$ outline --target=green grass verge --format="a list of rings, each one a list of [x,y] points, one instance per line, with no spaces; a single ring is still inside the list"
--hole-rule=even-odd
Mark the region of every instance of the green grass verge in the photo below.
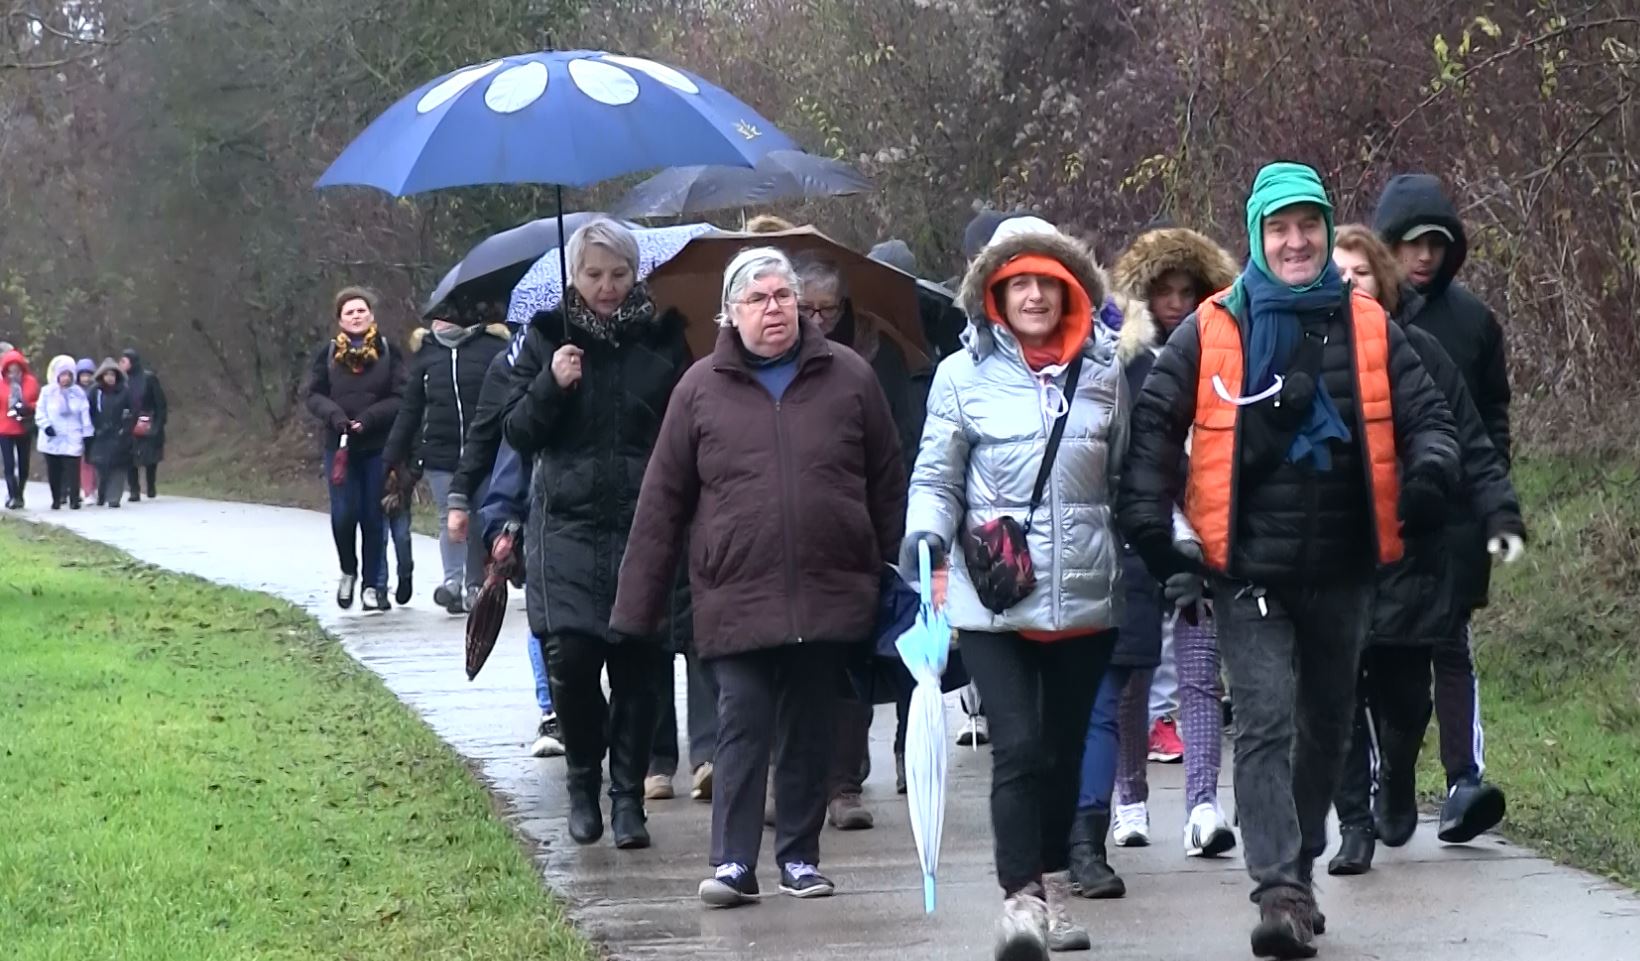
[[[0,809],[6,813],[6,841],[0,848],[0,942],[16,961],[288,959],[531,959],[593,959],[598,954],[568,926],[515,836],[492,813],[490,799],[457,756],[308,618],[283,602],[158,571],[82,539],[12,522],[0,522],[0,705]]]
[[[1640,884],[1640,595],[1640,461],[1625,459],[1598,461],[1563,458],[1522,458],[1513,474],[1532,534],[1528,554],[1519,564],[1495,573],[1491,606],[1478,616],[1475,630],[1489,777],[1507,790],[1510,808],[1506,832],[1546,853],[1629,884]],[[1435,792],[1443,785],[1432,741],[1425,751],[1425,786]]]

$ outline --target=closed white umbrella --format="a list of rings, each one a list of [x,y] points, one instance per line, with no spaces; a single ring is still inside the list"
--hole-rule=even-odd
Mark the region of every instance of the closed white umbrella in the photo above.
[[[910,820],[924,878],[925,914],[935,910],[935,885],[945,810],[947,756],[945,715],[941,679],[947,664],[951,640],[949,624],[943,612],[934,608],[931,563],[928,546],[919,544],[919,573],[921,604],[914,626],[897,640],[896,646],[915,683],[910,704],[905,751],[907,792]]]

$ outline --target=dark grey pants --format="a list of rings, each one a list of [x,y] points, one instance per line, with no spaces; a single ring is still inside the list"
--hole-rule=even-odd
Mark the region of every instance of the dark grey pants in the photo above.
[[[1281,887],[1307,892],[1310,865],[1327,847],[1326,820],[1350,739],[1360,657],[1369,627],[1374,580],[1367,572],[1357,580],[1331,584],[1272,588],[1260,595],[1243,583],[1216,581],[1213,592],[1221,655],[1228,673],[1234,699],[1234,784],[1247,868],[1256,885],[1253,900]]]
[[[685,655],[687,675],[687,715],[690,771],[714,760],[718,737],[717,714],[718,687],[709,662],[703,662],[691,655]],[[660,691],[659,716],[649,766],[649,774],[671,777],[676,774],[679,766],[678,721],[673,676],[668,673]]]
[[[819,865],[819,840],[828,800],[826,786],[843,645],[816,641],[718,658],[708,662],[719,684],[718,719],[719,733],[714,773],[711,864],[739,863],[755,870],[762,833],[771,754],[775,757],[774,794],[776,804],[775,853],[779,864],[798,862]]]

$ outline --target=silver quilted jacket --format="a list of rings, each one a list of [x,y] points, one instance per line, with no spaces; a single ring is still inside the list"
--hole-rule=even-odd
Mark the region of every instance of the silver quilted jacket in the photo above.
[[[1121,618],[1122,541],[1114,522],[1114,502],[1126,447],[1130,401],[1112,336],[1098,326],[1083,348],[1083,363],[1058,455],[1027,539],[1038,583],[1030,595],[998,616],[979,602],[962,553],[963,533],[1006,514],[1023,523],[1052,422],[1041,399],[1037,382],[1011,332],[985,319],[983,301],[988,279],[1008,261],[1023,254],[1048,254],[1078,277],[1094,306],[1105,301],[1105,277],[1081,244],[1060,234],[1019,234],[984,250],[974,261],[963,284],[960,302],[971,318],[962,338],[966,349],[941,361],[930,388],[925,425],[911,478],[906,531],[935,533],[951,548],[947,614],[953,628],[980,631],[1101,631],[1118,626]],[[1057,384],[1068,393],[1062,373]]]

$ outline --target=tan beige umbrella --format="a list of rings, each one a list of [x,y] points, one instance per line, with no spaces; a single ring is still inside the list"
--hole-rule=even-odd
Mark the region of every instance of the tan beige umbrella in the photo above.
[[[792,256],[813,252],[835,261],[845,277],[856,313],[868,314],[878,320],[880,331],[900,346],[912,371],[930,366],[930,352],[921,325],[915,277],[873,260],[825,236],[812,226],[787,231],[760,233],[717,231],[692,238],[677,255],[655,270],[647,280],[658,307],[679,309],[688,318],[687,339],[696,358],[710,354],[719,332],[714,320],[720,309],[724,270],[737,253],[749,247],[773,246]]]

